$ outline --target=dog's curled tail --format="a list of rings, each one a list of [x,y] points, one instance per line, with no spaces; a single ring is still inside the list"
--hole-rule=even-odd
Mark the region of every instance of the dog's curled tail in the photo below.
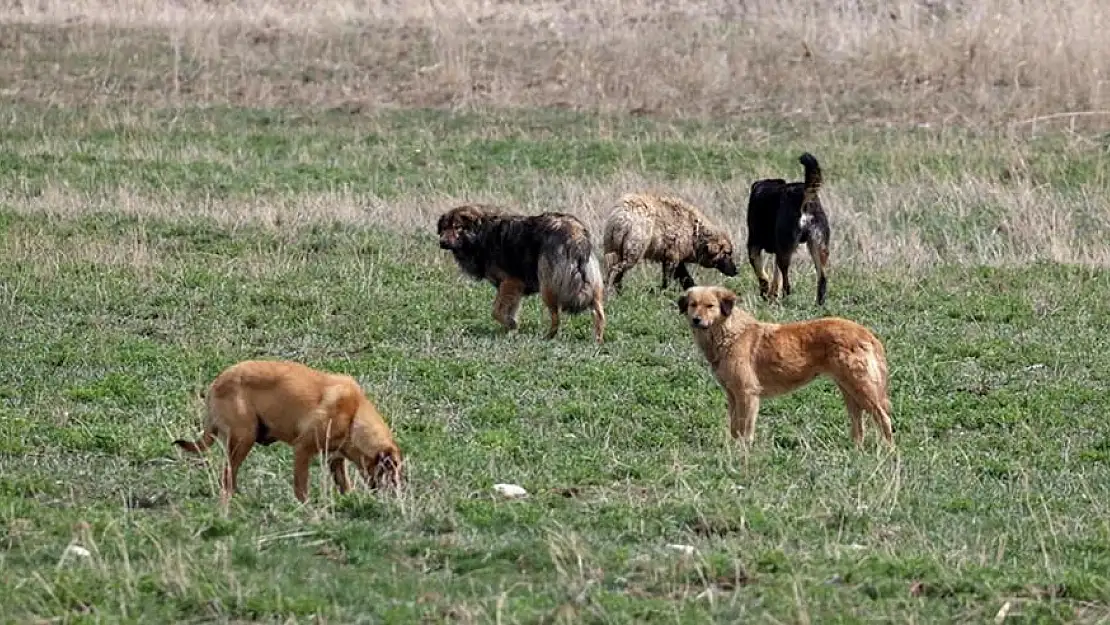
[[[823,181],[822,171],[817,160],[812,154],[805,152],[800,156],[799,161],[803,166],[805,171],[804,182],[804,186],[806,193],[812,193],[818,191],[822,185]]]
[[[557,298],[560,309],[573,313],[580,312],[592,306],[595,300],[604,293],[604,283],[599,261],[594,257],[592,244],[588,239],[576,238],[541,254],[538,264],[538,276],[541,287],[546,286],[552,290]]]
[[[194,442],[183,439],[174,440],[174,444],[189,453],[198,454],[204,453],[216,440],[216,432],[207,428],[203,433],[200,439]]]

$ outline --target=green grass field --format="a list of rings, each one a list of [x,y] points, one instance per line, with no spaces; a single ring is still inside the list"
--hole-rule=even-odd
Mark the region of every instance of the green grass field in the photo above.
[[[865,452],[853,450],[838,393],[828,381],[763,404],[756,447],[746,459],[726,439],[725,403],[674,305],[678,292],[659,293],[655,267],[634,271],[624,296],[609,300],[609,340],[599,349],[589,339],[589,315],[569,318],[557,340],[544,341],[541,303],[529,299],[518,334],[504,335],[489,316],[492,288],[463,279],[433,238],[433,216],[453,199],[492,194],[544,206],[542,178],[601,185],[614,171],[743,189],[745,162],[791,168],[791,148],[730,150],[728,132],[623,121],[607,140],[588,139],[599,118],[561,114],[467,115],[427,112],[303,119],[266,112],[187,112],[191,131],[145,122],[104,124],[38,111],[42,124],[9,125],[3,144],[5,203],[0,219],[0,296],[5,352],[0,364],[0,558],[4,619],[102,622],[318,620],[333,622],[439,621],[728,622],[978,621],[992,618],[1008,601],[1013,622],[1095,621],[1106,617],[1110,588],[1110,432],[1106,426],[1110,272],[1042,261],[1013,266],[863,262],[865,251],[842,244],[827,311],[870,325],[888,346],[898,452],[884,453],[870,430]],[[217,452],[208,466],[179,457],[169,442],[199,429],[202,389],[223,366],[247,357],[286,357],[357,376],[388,418],[408,457],[409,487],[400,499],[330,492],[317,465],[310,505],[293,501],[288,447],[257,448],[245,464],[242,490],[225,518],[215,505]],[[731,280],[700,269],[700,280],[731,285],[760,319],[815,317],[812,269],[801,261],[793,300],[772,308],[757,300],[750,270]],[[918,167],[938,178],[981,167],[990,137],[942,161],[924,137]],[[875,172],[849,150],[826,161],[831,192],[866,184]],[[328,209],[319,192],[377,197],[376,219]],[[281,207],[311,196],[314,208],[289,224],[259,216],[267,191]],[[943,214],[924,226],[972,240],[981,230]],[[674,133],[641,168],[627,160],[647,138]],[[518,482],[532,493],[525,501],[501,501],[490,490],[495,482]],[[882,155],[883,133],[857,136],[857,155]],[[502,129],[501,149],[473,137],[478,127]],[[1056,169],[1044,174],[1061,196],[1075,183]],[[1093,158],[1079,178],[1105,176],[1105,162]],[[781,144],[802,143],[806,131],[782,129]],[[92,551],[90,557],[63,555],[71,541]],[[714,210],[739,224],[741,205]],[[684,556],[666,545],[690,544],[698,551]]]
[[[380,40],[340,26],[220,23],[166,30],[161,2],[101,2],[115,31],[53,13],[29,27],[0,7],[0,473],[0,623],[323,623],[1110,623],[1110,168],[1107,127],[1096,114],[1033,127],[1010,122],[1067,104],[1099,112],[1098,82],[1055,71],[1083,52],[1030,38],[1027,54],[1043,57],[1008,87],[974,63],[1025,62],[1002,43],[965,67],[958,49],[931,66],[927,27],[895,61],[878,44],[802,80],[808,115],[793,115],[790,86],[745,65],[717,81],[717,46],[738,58],[770,39],[784,69],[794,26],[770,2],[762,29],[704,28],[645,3],[624,3],[659,18],[628,24],[630,35],[567,9],[569,27],[555,35],[534,16],[560,3],[509,3],[500,38],[406,14],[422,31],[380,26]],[[599,236],[608,207],[623,192],[651,188],[680,192],[732,230],[742,271],[733,279],[698,268],[698,282],[724,284],[761,320],[782,321],[837,314],[870,326],[887,347],[897,451],[883,449],[870,426],[864,450],[854,449],[840,395],[828,380],[762,403],[755,447],[746,455],[728,439],[725,400],[676,309],[677,286],[660,293],[654,265],[630,273],[623,296],[609,298],[606,343],[591,341],[589,314],[564,318],[559,337],[545,341],[546,315],[537,297],[525,302],[520,330],[507,335],[491,318],[492,287],[463,278],[434,235],[437,214],[464,200],[575,213]],[[408,484],[402,495],[336,494],[317,463],[308,505],[294,501],[289,447],[256,447],[240,472],[241,488],[225,515],[217,505],[220,454],[185,459],[170,443],[200,431],[203,389],[221,369],[245,358],[287,358],[355,376],[384,413],[406,455]],[[794,264],[795,295],[779,306],[762,303],[743,255],[747,190],[756,177],[803,175],[796,157],[807,149],[822,161],[833,239],[828,306],[814,307],[814,271],[804,252]],[[848,36],[813,49],[823,64],[852,46]],[[499,481],[523,485],[531,496],[509,501],[492,492]],[[267,14],[314,15],[312,9],[271,0]],[[891,38],[859,15],[857,40]],[[691,32],[707,38],[704,47],[675,51]],[[933,84],[899,77],[906,73],[935,71]],[[959,15],[942,35],[964,37]],[[1074,1],[1075,16],[1103,9]]]

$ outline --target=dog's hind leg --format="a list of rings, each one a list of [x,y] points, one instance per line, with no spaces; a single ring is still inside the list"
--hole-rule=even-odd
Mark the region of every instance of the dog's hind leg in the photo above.
[[[768,301],[773,301],[779,298],[781,293],[782,281],[782,274],[776,261],[773,268],[773,273],[770,284],[768,294]]]
[[[886,443],[893,447],[893,433],[892,424],[887,407],[890,403],[879,396],[869,388],[865,397],[860,398],[860,404],[863,409],[870,414],[874,423],[878,428],[881,436]]]
[[[623,287],[622,283],[626,272],[636,265],[636,261],[627,261],[620,255],[611,251],[605,255],[607,269],[605,282],[607,288],[612,288],[615,292],[620,293]]]
[[[893,432],[892,423],[889,415],[889,411],[879,405],[875,405],[873,410],[869,410],[875,423],[880,430],[880,432],[885,442],[892,447],[894,446],[893,437]]]
[[[820,242],[815,238],[811,237],[807,243],[808,250],[816,268],[818,278],[817,289],[816,302],[818,306],[824,305],[826,297],[827,287],[827,270],[829,254],[828,244],[824,242]]]
[[[541,296],[549,312],[550,318],[550,326],[545,338],[550,339],[554,338],[557,334],[560,323],[560,312],[558,296],[551,288],[544,286],[541,290]]]
[[[619,235],[619,240],[610,240],[610,234],[606,233],[606,238],[604,259],[606,264],[606,278],[605,283],[607,288],[612,288],[615,292],[620,293],[622,289],[622,283],[625,273],[637,265],[644,257],[648,249],[651,236],[650,231],[631,230]],[[614,233],[612,237],[618,237]]]
[[[616,293],[620,294],[623,289],[623,279],[628,270],[632,268],[633,264],[622,263],[622,264],[610,269],[607,281],[608,286],[613,289]]]
[[[781,285],[781,296],[786,297],[790,295],[791,289],[789,273],[792,256],[794,253],[794,249],[779,251],[775,256],[775,270],[774,275],[775,297],[779,297],[779,288]]]
[[[227,461],[223,474],[221,498],[221,503],[226,506],[232,494],[237,491],[237,475],[240,466],[251,450],[254,444],[255,432],[247,429],[229,431],[226,441]]]
[[[850,432],[852,440],[857,448],[862,446],[863,440],[863,428],[862,409],[860,405],[854,398],[851,391],[845,385],[838,385],[843,398],[848,415],[850,419]]]
[[[762,249],[757,246],[748,247],[748,255],[749,263],[758,279],[760,296],[767,301],[769,294],[770,284],[764,264],[764,259]]]
[[[593,326],[594,337],[597,344],[601,344],[603,340],[606,323],[606,318],[603,301],[603,290],[599,287],[595,292],[594,300],[592,304]]]
[[[493,316],[502,326],[511,331],[518,327],[518,315],[523,300],[524,286],[523,282],[511,278],[500,281],[493,306]]]
[[[851,417],[853,402],[858,414],[860,409],[870,414],[883,439],[888,445],[894,446],[892,424],[889,414],[890,410],[890,403],[881,386],[866,373],[860,371],[849,377],[840,377],[836,382],[845,398],[845,402]],[[855,438],[856,430],[855,420],[859,420],[859,438],[856,445],[862,444],[862,417],[853,417],[853,438]]]

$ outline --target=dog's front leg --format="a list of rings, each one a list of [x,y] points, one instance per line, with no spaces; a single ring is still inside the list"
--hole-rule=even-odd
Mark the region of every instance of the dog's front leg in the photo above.
[[[745,415],[739,410],[739,403],[735,395],[732,391],[726,391],[727,398],[729,418],[730,435],[734,440],[740,438],[746,429],[746,420]]]
[[[769,298],[770,281],[769,281],[764,263],[763,253],[760,247],[748,247],[748,255],[749,263],[753,270],[758,280],[760,296],[765,300]]]
[[[743,427],[742,437],[750,446],[754,441],[754,433],[760,402],[760,398],[758,394],[751,392],[746,392],[737,397],[737,410],[740,421]]]
[[[303,503],[307,501],[308,497],[309,471],[313,458],[318,452],[317,446],[310,441],[298,440],[294,447],[294,458],[293,477],[294,495],[298,501]]]
[[[679,262],[674,271],[674,276],[680,283],[684,290],[697,286],[684,262]]]
[[[329,469],[340,494],[344,494],[348,492],[350,488],[350,483],[344,458],[340,456],[335,456],[329,462]]]
[[[493,306],[493,316],[502,326],[511,331],[518,328],[518,315],[522,302],[524,290],[523,282],[513,279],[506,279],[501,281],[497,288],[497,293]]]
[[[661,290],[666,290],[669,285],[669,280],[675,269],[675,264],[669,261],[665,260],[661,262],[662,274]]]

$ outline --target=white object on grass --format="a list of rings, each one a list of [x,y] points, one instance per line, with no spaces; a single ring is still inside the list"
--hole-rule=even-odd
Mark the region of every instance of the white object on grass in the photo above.
[[[689,555],[693,554],[696,550],[694,546],[690,545],[678,544],[667,544],[667,548],[683,553],[685,555]]]
[[[75,556],[82,557],[86,558],[91,556],[91,552],[83,547],[75,544],[70,544],[65,550],[65,554]]]
[[[503,496],[511,499],[527,497],[528,493],[523,487],[513,484],[500,483],[493,486],[494,491]]]

